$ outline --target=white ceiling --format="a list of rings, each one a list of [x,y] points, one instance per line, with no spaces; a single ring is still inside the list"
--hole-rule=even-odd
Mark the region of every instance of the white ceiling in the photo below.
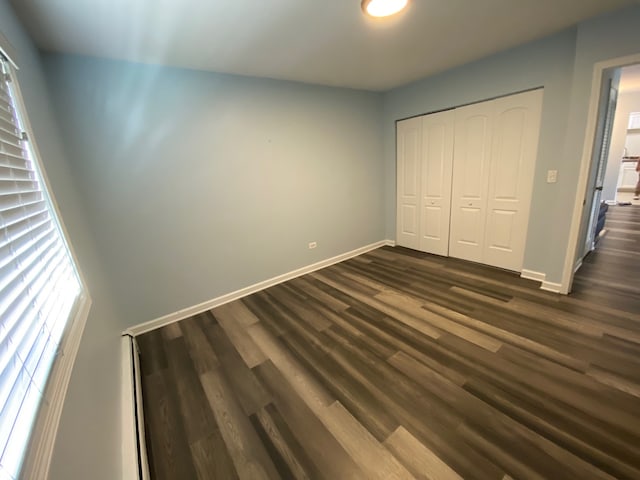
[[[632,4],[635,0],[413,0],[405,12],[387,21],[367,18],[362,14],[359,0],[10,0],[40,48],[46,50],[255,76],[372,90],[386,90],[558,31],[598,14]]]

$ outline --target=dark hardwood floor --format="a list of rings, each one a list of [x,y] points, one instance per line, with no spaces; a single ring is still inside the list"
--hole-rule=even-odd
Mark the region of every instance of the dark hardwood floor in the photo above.
[[[576,280],[576,294],[566,297],[540,291],[537,284],[503,271],[399,248],[384,248],[285,283],[137,338],[140,347],[147,444],[153,479],[260,479],[264,478],[389,479],[412,478],[445,479],[565,479],[640,478],[640,317],[638,289],[613,287],[609,284],[634,285],[632,273],[618,273],[606,261],[613,258],[621,268],[638,261],[638,230],[622,233],[637,217],[615,210],[602,246],[586,263]]]
[[[605,228],[607,233],[599,243],[595,251],[589,254],[583,262],[583,266],[578,271],[574,280],[573,293],[574,297],[636,312],[640,312],[640,205],[610,207],[607,213]]]

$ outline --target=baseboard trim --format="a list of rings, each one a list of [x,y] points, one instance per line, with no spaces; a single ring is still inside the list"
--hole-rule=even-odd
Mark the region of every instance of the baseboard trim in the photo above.
[[[190,317],[219,306],[236,300],[286,281],[315,271],[352,258],[383,246],[395,246],[395,241],[389,240],[383,240],[356,249],[277,276],[201,303],[135,326],[128,328],[124,333],[135,337],[142,334]]]
[[[395,247],[396,245],[396,241],[394,240],[386,240],[385,243],[386,247],[387,246]]]
[[[555,293],[562,293],[562,284],[553,282],[543,281],[541,287],[539,287],[543,290]]]
[[[540,282],[545,282],[546,278],[546,274],[544,273],[539,272],[525,269],[523,269],[520,276],[523,278]]]
[[[546,291],[557,293],[562,293],[562,284],[558,283],[546,281],[546,273],[523,269],[521,273],[521,277],[527,279],[536,281],[541,282],[540,289]]]

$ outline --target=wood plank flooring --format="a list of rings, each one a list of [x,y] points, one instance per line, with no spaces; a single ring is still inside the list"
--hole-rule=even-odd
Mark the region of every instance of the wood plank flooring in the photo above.
[[[503,271],[399,248],[383,248],[266,290],[137,338],[141,355],[143,394],[148,451],[153,479],[461,479],[581,479],[640,478],[640,312],[634,290],[608,289],[591,294],[588,271],[580,273],[576,295],[564,297],[540,291],[537,284]],[[618,258],[621,222],[637,221],[614,211],[608,243],[597,253]],[[585,267],[595,270],[601,261],[595,255]],[[621,264],[637,258],[628,252]]]
[[[610,207],[607,213],[605,227],[607,232],[594,251],[587,256],[577,273],[574,281],[573,292],[574,297],[589,300],[593,300],[599,303],[638,312],[640,311],[640,205]]]

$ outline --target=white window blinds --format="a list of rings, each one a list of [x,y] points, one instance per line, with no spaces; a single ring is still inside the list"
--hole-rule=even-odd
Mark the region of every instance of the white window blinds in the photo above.
[[[56,357],[61,339],[81,292],[80,283],[70,255],[23,129],[24,112],[18,110],[17,92],[8,62],[0,57],[1,70],[0,87],[0,480],[18,478],[24,456],[39,406],[43,400],[47,378]]]

